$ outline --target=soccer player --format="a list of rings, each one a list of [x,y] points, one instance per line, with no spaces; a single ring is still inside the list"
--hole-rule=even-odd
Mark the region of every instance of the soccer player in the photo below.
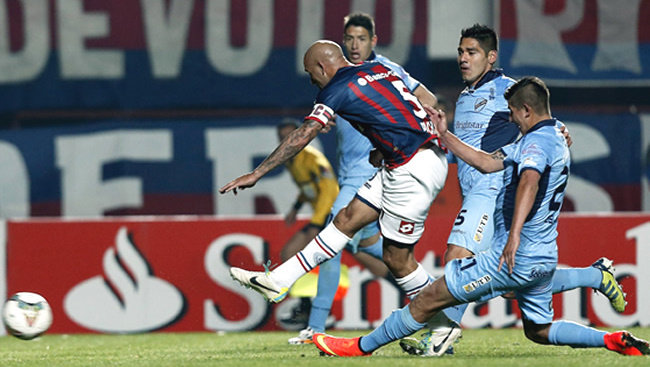
[[[283,261],[293,256],[299,251],[324,228],[327,217],[339,191],[338,184],[331,165],[325,156],[319,150],[307,145],[303,150],[285,162],[285,166],[299,189],[299,193],[291,210],[285,217],[285,222],[290,225],[295,222],[298,210],[307,202],[312,206],[313,212],[310,222],[299,231],[295,233],[283,247],[281,251],[281,257]],[[278,137],[281,142],[293,131],[299,127],[295,119],[285,119],[277,127]]]
[[[322,334],[314,334],[314,343],[323,353],[339,356],[359,356],[368,355],[381,346],[417,331],[435,314],[448,306],[475,301],[482,301],[514,291],[522,315],[525,334],[532,341],[542,344],[566,345],[574,347],[602,347],[626,355],[650,355],[649,342],[637,338],[626,331],[609,333],[566,321],[553,321],[552,296],[552,280],[557,262],[557,222],[570,169],[570,156],[567,143],[550,111],[548,88],[538,77],[526,77],[512,85],[505,94],[512,121],[519,127],[522,137],[512,144],[505,146],[490,154],[465,143],[448,131],[444,113],[426,107],[442,142],[459,158],[483,172],[505,171],[504,178],[505,190],[501,190],[498,200],[501,211],[497,213],[493,246],[487,251],[469,257],[448,262],[445,268],[445,275],[427,287],[407,306],[394,312],[374,332],[359,338],[338,338]]]
[[[352,200],[360,187],[378,171],[369,162],[369,157],[372,147],[370,141],[360,133],[345,119],[337,115],[335,120],[337,141],[338,177],[340,192],[331,211],[334,216]],[[353,64],[360,64],[366,61],[378,61],[387,66],[399,76],[407,87],[418,99],[423,104],[436,105],[436,97],[422,84],[411,76],[401,66],[374,52],[377,41],[374,19],[370,15],[363,13],[354,13],[344,17],[343,47],[348,58]],[[339,282],[341,254],[320,265],[317,296],[313,299],[309,318],[308,327],[300,331],[298,336],[289,339],[289,344],[302,344],[311,343],[313,332],[323,332]],[[352,242],[345,247],[355,254],[358,261],[363,259],[358,252],[366,253],[378,259],[382,259],[382,243],[377,223],[372,222],[355,235]],[[371,264],[361,263],[367,267]]]
[[[369,139],[372,145],[383,154],[384,166],[360,188],[355,197],[303,250],[271,271],[254,272],[232,267],[229,272],[236,281],[261,293],[271,302],[279,302],[286,296],[288,288],[301,276],[319,264],[333,257],[342,250],[354,234],[366,225],[378,219],[383,237],[383,259],[395,278],[405,278],[403,289],[422,288],[430,283],[429,275],[414,259],[413,248],[421,236],[430,205],[444,184],[447,172],[447,162],[444,153],[437,143],[433,127],[420,103],[396,74],[381,63],[371,62],[355,65],[345,58],[339,45],[330,41],[317,41],[304,53],[304,66],[311,79],[320,89],[314,108],[303,124],[291,134],[253,171],[232,181],[221,188],[220,193],[251,187],[265,174],[294,155],[313,139],[336,113],[344,118]]]
[[[299,189],[298,195],[292,208],[285,217],[285,221],[289,226],[295,223],[298,211],[306,203],[311,205],[313,212],[309,222],[300,230],[295,233],[283,247],[280,253],[281,261],[286,260],[304,248],[308,242],[316,236],[324,227],[331,208],[339,192],[339,187],[331,165],[325,156],[318,150],[310,146],[306,147],[291,159],[285,162],[285,166]],[[308,297],[303,297],[299,302],[289,318],[281,321],[289,323],[305,323],[312,303]],[[286,117],[277,127],[278,138],[280,142],[299,126],[299,120]]]
[[[487,26],[476,24],[461,31],[457,60],[462,78],[466,86],[457,99],[454,118],[454,133],[462,141],[476,148],[491,152],[515,141],[519,134],[517,126],[509,122],[509,111],[503,92],[516,81],[503,74],[502,70],[494,68],[498,54],[498,39],[496,33]],[[463,203],[448,239],[447,250],[444,257],[445,263],[486,251],[492,243],[497,196],[503,187],[503,171],[484,174],[462,160],[458,162],[458,177],[463,198]],[[611,260],[601,258],[588,268],[557,269],[552,284],[552,291],[556,293],[580,287],[591,287],[600,291],[607,296],[616,311],[623,312],[626,304],[624,294],[615,279]],[[436,327],[425,332],[421,341],[410,337],[399,342],[401,346],[407,353],[428,356],[437,356],[442,354],[440,342],[450,343],[449,333],[460,334],[460,329],[451,331],[447,328]],[[446,310],[445,314],[459,326],[467,304]],[[456,161],[452,155],[450,162]]]

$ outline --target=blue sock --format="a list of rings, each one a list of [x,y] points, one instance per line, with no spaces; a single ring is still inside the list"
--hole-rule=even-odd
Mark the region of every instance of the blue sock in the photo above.
[[[447,317],[449,319],[455,322],[459,325],[461,324],[461,320],[468,306],[467,302],[466,304],[461,304],[447,308],[442,311]]]
[[[549,332],[549,341],[555,345],[566,345],[574,348],[597,347],[605,347],[604,336],[608,333],[592,328],[588,327],[569,321],[556,321],[551,324]]]
[[[339,284],[341,263],[341,253],[338,253],[335,257],[320,264],[317,289],[317,295],[312,301],[308,325],[315,331],[320,332],[324,332],[327,319],[330,313],[331,307]]]
[[[590,266],[585,268],[560,268],[556,269],[552,282],[552,293],[557,293],[582,287],[590,287],[598,289],[600,286],[602,279],[602,274],[601,270]]]
[[[409,309],[409,304],[403,308],[392,312],[391,314],[382,324],[369,334],[361,338],[359,344],[362,351],[366,352],[370,352],[384,345],[401,338],[410,335],[424,327],[427,323],[420,323],[413,319]]]
[[[358,247],[358,250],[369,254],[374,257],[378,259],[383,260],[383,238],[380,236],[378,241],[372,245],[365,247]]]

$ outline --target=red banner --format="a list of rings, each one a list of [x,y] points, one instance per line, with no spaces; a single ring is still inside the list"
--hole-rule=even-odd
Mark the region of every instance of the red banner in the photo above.
[[[151,218],[129,219],[8,221],[6,231],[6,296],[22,290],[36,292],[47,298],[54,312],[54,322],[49,332],[58,333],[100,332],[119,333],[156,331],[247,330],[271,330],[281,328],[275,319],[283,304],[270,306],[257,294],[234,283],[228,275],[228,268],[233,265],[261,270],[267,258],[277,263],[280,247],[302,223],[288,229],[278,217],[266,219],[222,219],[191,217]],[[650,279],[650,215],[569,216],[562,215],[559,227],[560,264],[574,266],[588,266],[599,257],[606,256],[614,260],[620,276],[629,276],[621,281],[628,296],[629,306],[623,315],[615,314],[605,297],[587,290],[576,290],[554,296],[556,317],[605,326],[650,325],[650,293],[637,279]],[[373,280],[371,273],[359,267],[348,253],[342,259],[349,267],[350,284],[346,298],[335,303],[333,312],[337,320],[336,328],[350,329],[372,327],[405,301],[390,282]],[[453,216],[434,216],[429,217],[424,237],[416,247],[416,258],[435,276],[442,275],[441,258]],[[465,327],[507,327],[518,323],[517,307],[500,298],[481,305],[471,305],[463,320]]]

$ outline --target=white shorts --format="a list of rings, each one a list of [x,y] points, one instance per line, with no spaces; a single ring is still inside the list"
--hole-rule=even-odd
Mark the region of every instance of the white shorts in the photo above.
[[[447,174],[447,161],[444,153],[437,145],[432,148],[420,151],[408,162],[401,166],[391,169],[384,168],[364,184],[357,193],[358,198],[380,212],[379,222],[382,235],[386,238],[405,244],[415,244],[421,236],[424,230],[424,223],[431,205],[436,196],[443,188]]]

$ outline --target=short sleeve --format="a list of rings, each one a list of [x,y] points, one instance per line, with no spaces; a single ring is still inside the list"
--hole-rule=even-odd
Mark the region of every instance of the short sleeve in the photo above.
[[[526,139],[522,142],[519,163],[519,173],[527,169],[533,169],[541,173],[543,173],[548,163],[548,155],[541,141],[537,139]]]

